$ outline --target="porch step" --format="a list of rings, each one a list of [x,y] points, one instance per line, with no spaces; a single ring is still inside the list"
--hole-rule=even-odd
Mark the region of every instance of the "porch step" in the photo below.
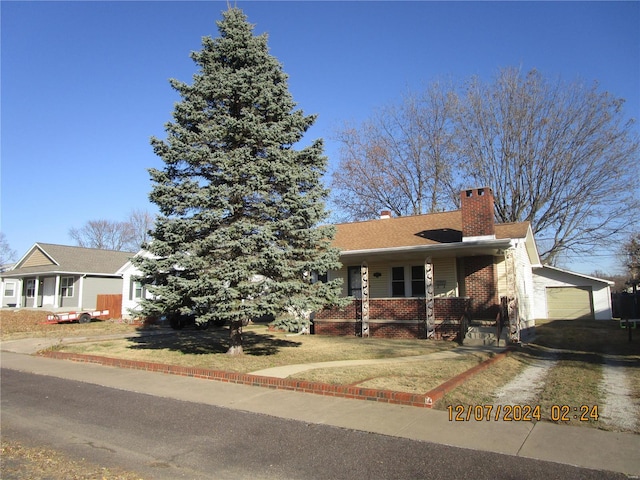
[[[505,328],[502,332],[499,339],[497,339],[495,326],[491,326],[472,325],[469,328],[463,340],[463,345],[475,346],[482,345],[506,345],[507,341],[507,333]]]

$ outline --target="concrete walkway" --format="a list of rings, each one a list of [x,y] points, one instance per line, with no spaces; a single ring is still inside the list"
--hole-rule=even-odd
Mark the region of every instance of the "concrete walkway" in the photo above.
[[[314,423],[460,447],[573,465],[587,468],[625,473],[633,478],[640,477],[640,435],[599,430],[591,428],[553,424],[548,422],[482,421],[452,421],[447,411],[362,401],[220,382],[140,370],[125,370],[101,365],[57,360],[29,355],[50,341],[45,339],[2,342],[1,364],[4,368],[67,379],[146,394]]]

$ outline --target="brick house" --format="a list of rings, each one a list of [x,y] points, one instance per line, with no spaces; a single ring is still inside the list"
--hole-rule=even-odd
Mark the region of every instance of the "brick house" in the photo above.
[[[502,296],[507,300],[513,340],[527,334],[534,324],[532,304],[533,288],[532,267],[541,265],[530,224],[526,222],[495,224],[493,192],[488,187],[462,190],[460,197],[460,210],[415,216],[393,217],[386,211],[376,220],[338,224],[333,245],[341,250],[342,269],[328,273],[328,279],[343,278],[343,295],[354,298],[346,308],[316,311],[313,322],[315,334],[376,336],[406,338],[460,338],[462,318],[495,322]]]

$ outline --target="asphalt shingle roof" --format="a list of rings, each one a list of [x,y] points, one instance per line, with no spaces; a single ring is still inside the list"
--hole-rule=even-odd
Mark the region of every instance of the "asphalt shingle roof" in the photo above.
[[[43,243],[37,243],[13,270],[5,272],[5,276],[16,275],[59,272],[85,274],[115,274],[130,258],[134,256],[136,252],[127,252],[86,248]],[[34,251],[38,248],[57,264],[23,267],[19,266],[26,262]]]
[[[337,224],[335,237],[332,245],[344,251],[378,249],[429,245],[462,242],[462,217],[461,210],[449,212],[390,218],[348,223]],[[496,239],[525,238],[529,227],[529,222],[495,224],[495,231]]]

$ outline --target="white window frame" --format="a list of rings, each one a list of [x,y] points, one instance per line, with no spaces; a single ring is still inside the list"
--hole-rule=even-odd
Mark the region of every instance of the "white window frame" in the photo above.
[[[139,281],[133,281],[132,279],[131,286],[131,300],[136,300],[140,299],[144,297],[145,289],[141,282]]]
[[[74,296],[74,277],[70,276],[65,277],[61,277],[60,282],[60,296],[65,298],[69,298]],[[70,279],[70,284],[68,283]]]
[[[15,297],[16,293],[16,282],[12,281],[6,281],[4,285],[4,289],[3,293],[4,297]]]

